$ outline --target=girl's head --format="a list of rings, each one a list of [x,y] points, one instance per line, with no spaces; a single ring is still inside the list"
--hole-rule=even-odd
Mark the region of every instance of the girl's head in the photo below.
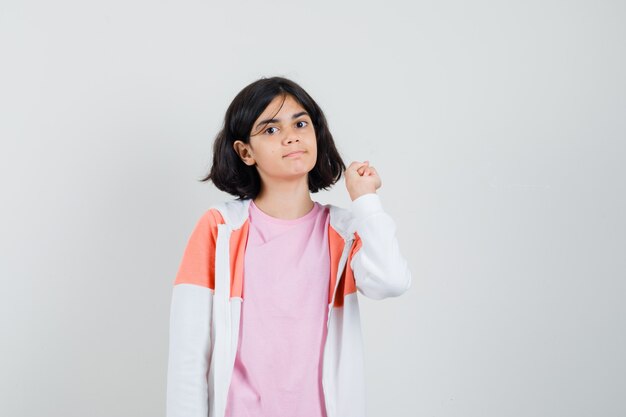
[[[210,173],[200,181],[211,180],[217,188],[241,199],[256,198],[262,187],[274,180],[297,180],[305,176],[310,193],[326,189],[338,181],[346,167],[337,150],[322,110],[306,91],[293,81],[280,77],[261,78],[240,91],[227,109],[222,130],[218,133],[213,146],[213,162]],[[302,152],[288,156],[293,150]]]

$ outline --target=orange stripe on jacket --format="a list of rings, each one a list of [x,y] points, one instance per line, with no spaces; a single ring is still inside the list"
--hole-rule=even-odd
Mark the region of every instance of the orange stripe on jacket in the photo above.
[[[215,209],[210,209],[200,218],[189,239],[175,280],[174,285],[181,284],[192,284],[213,289],[215,288],[215,251],[217,235],[217,225],[225,222],[219,211]]]
[[[209,210],[200,218],[189,239],[175,280],[174,285],[183,283],[201,286],[215,290],[215,255],[218,225],[226,223],[221,214],[216,208]],[[242,297],[244,254],[247,241],[249,221],[245,221],[241,228],[232,231],[229,242],[230,250],[230,297]]]
[[[340,278],[334,303],[334,307],[343,307],[344,296],[356,292],[356,285],[354,275],[350,263],[357,251],[361,248],[362,244],[361,239],[355,231],[355,239],[352,244],[347,262]],[[332,302],[333,293],[337,279],[337,271],[344,244],[344,240],[333,228],[329,226],[329,234],[328,232],[331,260],[331,273],[329,293],[329,303]]]
[[[232,231],[230,239],[230,251],[231,291],[230,296],[243,298],[244,255],[247,243],[249,224],[249,218],[244,223],[241,228]]]

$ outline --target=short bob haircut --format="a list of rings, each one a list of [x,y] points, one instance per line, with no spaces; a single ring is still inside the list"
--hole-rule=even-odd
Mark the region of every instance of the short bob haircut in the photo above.
[[[256,197],[261,190],[261,179],[256,167],[246,165],[235,151],[233,145],[236,140],[240,140],[247,144],[250,143],[250,136],[254,123],[275,97],[290,95],[308,112],[314,126],[317,146],[317,162],[308,175],[308,185],[310,192],[314,193],[322,189],[327,189],[338,181],[346,167],[337,150],[322,110],[309,94],[295,82],[282,77],[264,77],[250,84],[240,91],[229,106],[226,112],[223,127],[216,137],[213,146],[213,162],[209,174],[199,181],[211,180],[217,188],[234,196],[241,200]]]

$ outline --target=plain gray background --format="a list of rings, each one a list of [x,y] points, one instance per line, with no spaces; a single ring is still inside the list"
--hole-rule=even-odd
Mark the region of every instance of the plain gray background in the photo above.
[[[489,1],[365,2],[53,1],[3,0],[0,4],[0,183],[1,187],[0,414],[4,416],[164,416],[169,306],[173,280],[193,226],[209,205],[229,196],[198,180],[209,167],[212,142],[229,103],[245,85],[263,76],[283,75],[301,84],[324,109],[345,162],[369,160],[382,177],[381,199],[396,222],[402,252],[409,260],[415,282],[404,296],[379,302],[362,298],[369,416],[626,416],[625,258],[626,8],[624,1]],[[346,206],[349,202],[343,179],[331,191],[312,195],[314,200]]]

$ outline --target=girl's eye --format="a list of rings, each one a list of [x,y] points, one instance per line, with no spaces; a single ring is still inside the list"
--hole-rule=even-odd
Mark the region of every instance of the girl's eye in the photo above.
[[[298,127],[302,128],[308,125],[308,122],[304,120],[296,122],[296,123]],[[266,129],[265,128],[265,133],[272,134],[273,134],[277,131],[271,129],[278,129],[277,127],[273,126]]]

